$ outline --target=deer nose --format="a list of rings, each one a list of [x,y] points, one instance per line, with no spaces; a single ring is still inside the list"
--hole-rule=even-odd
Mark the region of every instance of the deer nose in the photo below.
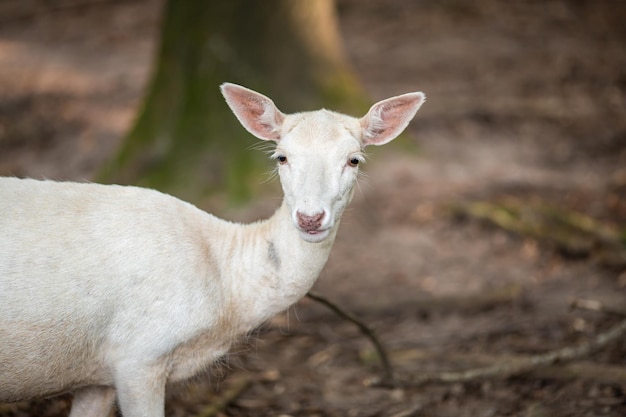
[[[316,231],[316,230],[320,229],[322,221],[325,215],[324,211],[320,212],[311,216],[303,214],[300,212],[296,212],[299,227],[305,231],[310,232]]]

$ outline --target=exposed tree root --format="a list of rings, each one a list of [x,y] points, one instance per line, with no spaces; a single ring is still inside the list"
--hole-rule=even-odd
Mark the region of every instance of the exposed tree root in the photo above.
[[[383,386],[412,386],[424,384],[430,382],[465,382],[490,378],[504,378],[519,374],[531,372],[547,377],[563,379],[569,379],[578,377],[596,379],[607,380],[611,382],[622,381],[626,379],[626,368],[611,366],[581,363],[568,365],[565,363],[583,358],[617,340],[626,335],[626,319],[608,330],[583,343],[573,346],[569,346],[533,356],[508,356],[495,361],[490,357],[488,361],[493,364],[482,367],[459,371],[448,371],[407,376],[398,380],[395,376],[394,371],[385,348],[376,336],[371,328],[353,315],[324,297],[314,293],[307,293],[308,297],[324,305],[341,317],[355,324],[364,335],[370,339],[381,361],[385,374],[383,379],[375,384]],[[571,305],[574,307],[625,315],[621,310],[609,308],[598,302],[587,300],[577,300]],[[476,355],[461,355],[465,362],[471,362],[476,360]]]
[[[622,384],[626,379],[626,368],[621,365],[592,362],[584,359],[576,362],[554,364],[528,371],[533,377],[557,380],[568,380],[577,379],[591,381],[606,384]],[[496,364],[513,362],[517,363],[528,360],[529,356],[521,355],[500,354],[496,355],[489,354],[447,352],[443,353],[420,349],[408,349],[390,352],[391,361],[399,368],[406,364],[414,369],[417,363],[451,363],[470,364],[487,367]],[[398,377],[401,381],[408,378]]]
[[[505,361],[499,361],[488,366],[461,371],[449,372],[428,373],[419,375],[412,375],[405,378],[399,383],[403,385],[419,385],[430,382],[465,382],[490,378],[504,378],[523,373],[534,371],[541,369],[545,372],[545,368],[582,358],[594,352],[623,337],[626,333],[626,319],[604,332],[599,334],[590,340],[575,346],[569,346],[544,353],[527,357],[509,358]],[[584,371],[580,366],[578,368],[574,367],[562,372],[572,377]],[[626,377],[626,370],[612,369],[611,374],[617,372],[620,378]],[[557,373],[553,367],[551,371],[553,376]]]
[[[324,305],[341,317],[355,324],[359,329],[372,343],[380,359],[384,372],[384,376],[381,384],[392,386],[396,386],[396,382],[393,368],[389,360],[385,349],[371,328],[352,314],[319,294],[310,292],[306,295],[313,300]]]

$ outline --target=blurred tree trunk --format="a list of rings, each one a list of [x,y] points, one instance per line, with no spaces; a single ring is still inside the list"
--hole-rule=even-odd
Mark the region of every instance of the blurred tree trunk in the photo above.
[[[159,189],[196,202],[216,190],[226,190],[231,200],[245,200],[262,182],[268,165],[262,152],[250,150],[256,140],[240,126],[227,107],[218,89],[219,85],[226,81],[238,83],[268,95],[285,112],[310,110],[323,106],[343,111],[366,111],[366,100],[344,58],[333,0],[274,0],[184,1],[168,0],[165,8],[160,47],[157,54],[152,81],[139,114],[118,153],[102,171],[100,180],[107,182],[132,183]]]

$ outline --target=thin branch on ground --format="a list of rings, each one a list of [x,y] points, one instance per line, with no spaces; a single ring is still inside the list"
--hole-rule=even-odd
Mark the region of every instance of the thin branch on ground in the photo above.
[[[327,307],[339,316],[351,322],[357,326],[363,335],[370,339],[380,359],[384,372],[384,377],[380,385],[391,386],[396,386],[396,381],[394,371],[385,349],[371,328],[362,321],[349,312],[345,310],[321,295],[310,292],[306,295],[311,299],[326,306]]]
[[[626,319],[604,332],[599,334],[592,339],[576,346],[571,346],[532,356],[520,361],[500,363],[485,367],[455,372],[446,372],[418,375],[414,375],[401,382],[404,385],[420,385],[429,382],[465,382],[495,377],[503,378],[556,364],[570,361],[584,357],[602,348],[626,335]]]
[[[465,364],[476,364],[471,367],[485,367],[500,363],[517,363],[527,360],[530,355],[505,353],[501,354],[469,352],[448,351],[412,348],[395,351],[390,351],[390,358],[399,372],[405,365],[414,369],[421,364],[446,363]],[[567,363],[559,363],[531,370],[529,374],[537,378],[563,381],[577,379],[610,385],[619,384],[626,380],[626,367],[617,363],[609,363],[595,362],[589,357]],[[402,376],[398,376],[398,380],[403,380]]]
[[[626,317],[626,309],[622,307],[614,306],[609,306],[601,302],[596,300],[584,299],[577,299],[571,302],[571,308],[577,309],[581,309],[603,313]]]

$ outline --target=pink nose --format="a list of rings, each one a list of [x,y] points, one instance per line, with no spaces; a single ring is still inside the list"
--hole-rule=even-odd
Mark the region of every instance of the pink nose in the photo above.
[[[325,213],[323,212],[318,213],[312,216],[305,215],[297,211],[297,218],[299,227],[308,232],[316,231],[321,227],[321,223]]]

